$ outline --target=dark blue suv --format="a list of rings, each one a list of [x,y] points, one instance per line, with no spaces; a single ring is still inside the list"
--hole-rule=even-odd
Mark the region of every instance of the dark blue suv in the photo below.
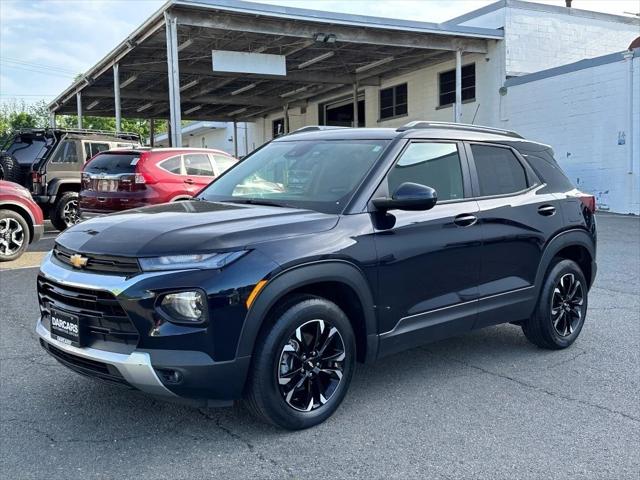
[[[327,419],[342,402],[353,376],[355,361],[369,362],[399,351],[482,327],[507,322],[521,326],[526,337],[541,348],[560,349],[572,345],[586,320],[587,295],[596,273],[595,199],[576,190],[554,161],[551,148],[507,131],[468,125],[415,122],[398,129],[311,129],[281,137],[257,150],[201,191],[194,200],[136,209],[84,222],[62,233],[40,269],[38,292],[42,315],[36,326],[42,347],[71,370],[164,397],[206,405],[223,405],[242,398],[256,415],[289,430],[308,427]]]

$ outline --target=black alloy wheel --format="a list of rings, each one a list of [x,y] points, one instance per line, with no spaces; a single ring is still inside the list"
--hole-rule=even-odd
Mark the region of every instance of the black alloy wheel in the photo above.
[[[582,283],[576,277],[573,273],[567,273],[561,277],[553,291],[552,300],[551,312],[554,329],[561,337],[566,337],[572,334],[580,323],[582,319],[582,306],[584,302],[584,291]]]
[[[308,428],[324,421],[336,411],[345,396],[354,373],[356,357],[356,340],[350,320],[336,304],[324,298],[305,294],[292,296],[282,301],[266,321],[252,357],[252,363],[247,383],[246,404],[250,411],[259,418],[280,427],[292,430]]]
[[[330,322],[320,319],[313,319],[296,328],[282,350],[277,375],[279,389],[286,403],[295,410],[307,412],[318,408],[326,404],[336,391],[343,377],[345,354],[344,342],[338,330]]]
[[[580,267],[576,262],[566,259],[557,259],[551,266],[544,280],[536,309],[533,315],[522,324],[523,331],[528,340],[540,347],[550,349],[561,349],[570,346],[578,337],[584,325],[587,309],[588,283]]]

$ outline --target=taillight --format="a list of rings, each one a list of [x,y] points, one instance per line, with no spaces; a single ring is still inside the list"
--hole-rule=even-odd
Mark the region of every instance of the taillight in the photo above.
[[[42,179],[42,175],[39,172],[33,171],[32,170],[31,175],[32,183],[35,184],[40,183]]]
[[[583,204],[591,213],[595,213],[596,209],[596,203],[595,196],[589,195],[581,195],[579,198]]]

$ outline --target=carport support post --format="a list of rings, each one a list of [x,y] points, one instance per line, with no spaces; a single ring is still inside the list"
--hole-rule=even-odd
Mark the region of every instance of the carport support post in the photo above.
[[[82,96],[80,91],[79,90],[76,94],[77,108],[77,125],[78,129],[82,129],[83,128],[82,107]]]
[[[284,126],[284,130],[283,134],[288,134],[289,132],[289,119],[288,108],[288,104],[289,103],[285,104],[283,108]]]
[[[177,18],[166,12],[164,13],[166,29],[166,41],[169,93],[171,134],[171,147],[182,147],[181,122],[181,109],[180,90],[179,67],[177,27]]]
[[[354,110],[353,119],[353,126],[354,128],[358,128],[359,124],[358,111],[358,84],[356,81],[353,85],[353,112]]]
[[[233,137],[234,151],[234,155],[237,159],[238,157],[238,149],[237,130],[237,122],[235,119],[233,122]]]
[[[118,133],[121,131],[121,102],[120,91],[119,68],[119,64],[115,63],[113,66],[114,90],[115,114],[115,128]]]
[[[462,70],[462,51],[459,47],[456,51],[456,61],[455,74],[456,82],[454,114],[454,123],[460,123],[462,119]]]
[[[51,110],[49,113],[49,124],[50,128],[56,128],[56,115],[54,110]]]
[[[149,120],[149,145],[154,148],[155,140],[155,121],[152,117]]]

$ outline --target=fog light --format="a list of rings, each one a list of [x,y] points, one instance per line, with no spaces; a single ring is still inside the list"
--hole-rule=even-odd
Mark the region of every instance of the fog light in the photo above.
[[[160,303],[160,307],[167,316],[169,320],[175,323],[194,324],[199,324],[204,323],[207,319],[207,308],[206,295],[201,290],[195,290],[167,294],[163,296]]]
[[[169,369],[156,369],[156,372],[161,376],[165,383],[174,384],[178,384],[182,382],[182,376],[181,372],[175,370]]]

